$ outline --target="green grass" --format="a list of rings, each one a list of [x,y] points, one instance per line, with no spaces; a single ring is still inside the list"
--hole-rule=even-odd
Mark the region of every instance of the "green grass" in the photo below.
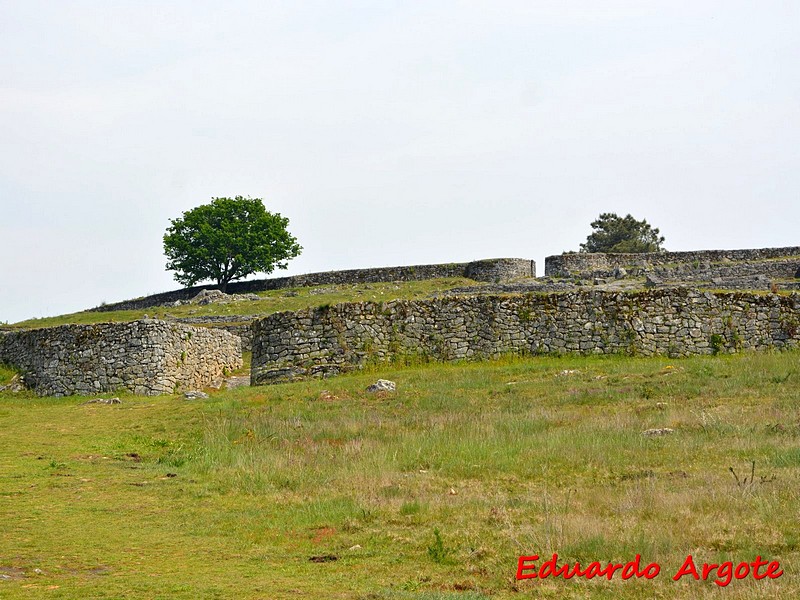
[[[208,401],[122,396],[122,405],[83,405],[84,397],[55,399],[0,393],[0,576],[0,598],[319,598],[455,600],[522,598],[792,598],[800,594],[800,531],[796,522],[800,496],[800,354],[785,353],[668,359],[600,358],[541,358],[484,363],[389,367],[333,379],[215,392]],[[518,555],[555,553],[565,561],[628,561],[636,554],[662,565],[662,575],[653,581],[547,580],[513,581]],[[722,590],[711,583],[669,579],[690,552],[697,561],[753,560],[756,554],[780,562],[786,574],[776,581],[737,580]],[[379,376],[397,381],[397,393],[377,396],[363,390]],[[642,430],[673,427],[673,435],[644,438]],[[748,478],[754,461],[756,478],[752,483],[737,483],[729,468]]]
[[[0,362],[0,386],[4,385],[10,382],[13,377],[17,374],[16,370]]]
[[[103,322],[124,322],[139,319],[146,315],[150,318],[216,316],[230,316],[233,323],[241,316],[266,315],[282,311],[290,311],[345,302],[372,301],[386,301],[394,299],[417,299],[429,297],[435,293],[458,287],[477,285],[473,280],[461,278],[446,278],[421,281],[333,285],[284,289],[258,293],[261,299],[256,301],[246,300],[226,304],[214,303],[206,305],[185,305],[174,307],[152,307],[147,309],[100,312],[85,311],[61,316],[32,319],[13,324],[11,328],[28,328],[49,327],[67,324],[89,324]]]

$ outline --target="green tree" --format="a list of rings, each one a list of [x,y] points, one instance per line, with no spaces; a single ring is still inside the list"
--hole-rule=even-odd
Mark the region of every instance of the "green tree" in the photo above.
[[[213,198],[211,203],[184,212],[182,217],[172,220],[163,238],[165,255],[168,259],[166,269],[175,271],[175,279],[183,285],[190,286],[205,280],[215,281],[224,293],[229,282],[258,272],[269,273],[276,268],[285,269],[287,260],[298,256],[302,249],[293,236],[287,231],[288,219],[266,210],[261,199],[254,199],[237,196],[233,198]]]
[[[629,253],[658,252],[666,250],[661,246],[665,240],[664,236],[659,236],[659,229],[651,227],[646,220],[638,221],[629,214],[623,218],[614,213],[603,213],[591,225],[594,231],[587,238],[586,243],[580,245],[580,252],[603,253]]]

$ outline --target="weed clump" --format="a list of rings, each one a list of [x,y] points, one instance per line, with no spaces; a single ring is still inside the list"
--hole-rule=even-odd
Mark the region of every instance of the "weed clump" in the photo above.
[[[448,563],[451,556],[455,551],[454,548],[445,546],[440,532],[438,528],[433,528],[434,540],[432,544],[428,546],[427,551],[429,557],[437,564],[444,564]]]

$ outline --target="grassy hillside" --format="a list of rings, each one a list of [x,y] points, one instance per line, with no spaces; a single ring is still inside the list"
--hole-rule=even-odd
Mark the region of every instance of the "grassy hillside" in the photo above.
[[[785,353],[691,358],[681,360],[620,358],[542,358],[475,364],[395,367],[327,380],[216,392],[206,401],[125,396],[121,405],[82,404],[86,398],[43,399],[0,394],[0,598],[358,598],[362,599],[651,598],[791,598],[800,595],[800,485],[800,354]],[[518,555],[557,553],[564,562],[630,561],[637,553],[663,567],[655,580],[514,580]],[[735,580],[723,590],[710,581],[670,580],[688,553],[701,562],[779,560],[785,573],[777,580]],[[363,389],[378,376],[397,381],[397,393],[371,396]],[[672,427],[672,435],[645,437],[643,430]]]
[[[238,316],[266,315],[281,311],[296,310],[324,305],[371,300],[416,299],[429,297],[435,293],[458,287],[477,285],[475,281],[463,278],[449,278],[420,281],[332,285],[283,289],[257,293],[261,299],[256,301],[246,300],[222,304],[168,306],[137,310],[98,312],[85,311],[66,315],[23,321],[10,326],[16,328],[49,327],[66,324],[88,324],[102,322],[120,322],[136,320],[146,315],[152,318],[215,316],[230,316],[235,321]]]

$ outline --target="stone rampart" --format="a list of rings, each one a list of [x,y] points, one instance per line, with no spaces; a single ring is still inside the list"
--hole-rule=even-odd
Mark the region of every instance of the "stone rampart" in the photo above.
[[[800,257],[787,259],[771,259],[758,262],[687,263],[680,263],[672,265],[656,265],[652,270],[655,275],[664,279],[678,280],[685,282],[708,281],[717,279],[759,277],[782,280],[795,278],[800,267]]]
[[[75,394],[90,394],[125,389],[137,394],[154,395],[173,392],[177,389],[201,388],[209,385],[227,372],[242,367],[240,338],[224,331],[146,319],[128,323],[108,323],[93,325],[72,325],[7,333],[0,335],[0,361],[18,367],[24,374],[26,385],[41,395],[60,396]]]
[[[226,292],[232,294],[248,293],[295,287],[305,287],[326,285],[390,282],[395,281],[415,281],[442,278],[464,277],[479,281],[497,282],[536,276],[534,261],[526,259],[500,258],[460,263],[370,268],[322,272],[293,276],[229,283]],[[217,289],[213,284],[186,288],[121,302],[103,305],[89,310],[102,312],[120,310],[139,310],[191,299],[204,289]]]
[[[594,354],[621,353],[679,356],[720,352],[793,348],[800,346],[800,295],[706,292],[678,288],[626,293],[592,291],[511,296],[446,297],[431,300],[344,304],[323,308],[275,314],[253,323],[253,350],[251,382],[256,385],[301,377],[336,374],[370,363],[417,357],[424,359],[447,360],[492,358],[507,354],[567,353]]]
[[[738,277],[755,274],[761,274],[778,278],[792,278],[797,276],[800,265],[800,247],[733,250],[708,250],[698,251],[618,254],[610,253],[571,253],[545,257],[545,275],[552,277],[585,278],[614,276],[615,271],[621,268],[631,271],[659,271],[662,276],[678,277],[693,273],[696,280],[717,277]]]
[[[536,278],[535,263],[533,260],[499,258],[501,259],[488,259],[467,263],[462,276],[476,281],[485,282],[505,282],[522,278]]]
[[[208,328],[224,330],[237,336],[241,339],[241,347],[243,352],[250,352],[252,343],[252,330],[251,325],[253,321],[259,317],[255,315],[234,315],[218,316],[209,315],[200,317],[182,317],[169,320],[173,322]]]

